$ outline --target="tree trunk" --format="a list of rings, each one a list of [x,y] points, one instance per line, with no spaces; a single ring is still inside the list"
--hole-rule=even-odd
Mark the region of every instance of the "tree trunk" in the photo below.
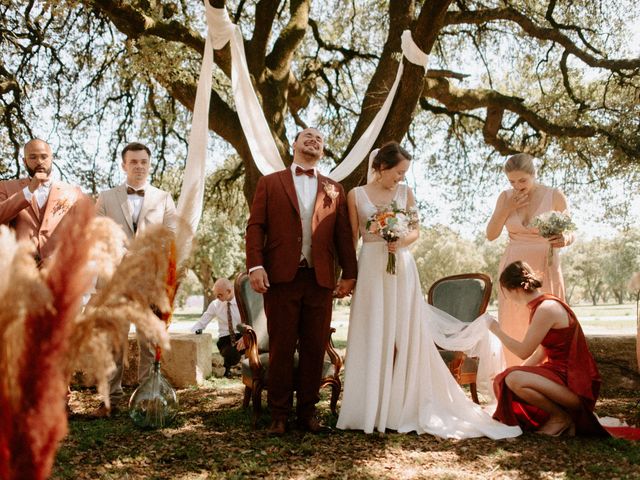
[[[215,295],[214,297],[212,289],[213,283],[209,288],[205,288],[203,294],[204,299],[203,306],[203,313],[205,312],[209,305],[214,299],[215,301]]]
[[[571,304],[571,298],[572,298],[575,287],[575,284],[572,284],[572,287],[568,290],[565,292],[566,298],[566,302],[569,304]]]

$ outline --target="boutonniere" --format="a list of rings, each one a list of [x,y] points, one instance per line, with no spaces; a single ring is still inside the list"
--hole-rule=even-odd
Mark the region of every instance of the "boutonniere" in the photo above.
[[[323,181],[323,187],[325,192],[332,200],[337,198],[339,196],[339,192],[338,191],[334,185],[327,181]]]
[[[55,215],[59,214],[63,215],[70,210],[74,203],[74,199],[67,195],[58,198],[55,203],[52,209],[52,214]]]

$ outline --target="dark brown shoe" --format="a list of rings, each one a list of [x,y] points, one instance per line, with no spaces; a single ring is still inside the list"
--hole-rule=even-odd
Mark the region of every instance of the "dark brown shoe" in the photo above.
[[[283,436],[286,432],[286,421],[284,420],[273,420],[270,426],[267,431],[269,435],[274,436]]]
[[[302,419],[298,421],[298,427],[303,431],[315,434],[323,432],[328,430],[329,428],[322,424],[316,417],[312,417],[307,419]]]
[[[108,418],[116,415],[119,411],[118,407],[114,404],[109,407],[103,402],[101,402],[98,408],[93,412],[90,415],[91,418]]]

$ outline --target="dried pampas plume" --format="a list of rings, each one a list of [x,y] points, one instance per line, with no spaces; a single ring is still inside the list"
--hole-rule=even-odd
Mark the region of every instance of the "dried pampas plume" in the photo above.
[[[93,202],[84,198],[77,202],[58,227],[58,241],[61,246],[43,271],[37,270],[30,242],[16,242],[12,232],[0,226],[0,318],[0,438],[0,476],[3,480],[26,479],[43,479],[49,476],[58,444],[67,432],[65,394],[71,373],[81,355],[89,355],[104,394],[107,375],[113,364],[112,353],[121,354],[131,321],[164,349],[170,347],[165,324],[151,311],[152,304],[166,317],[170,316],[176,283],[174,234],[162,226],[148,229],[131,243],[125,256],[126,239],[119,226],[105,218],[95,219]],[[101,286],[81,314],[83,298],[97,281]]]
[[[30,242],[13,244],[9,241],[2,240],[0,256],[9,259],[8,269],[1,273],[10,277],[10,282],[3,282],[2,302],[3,310],[0,320],[2,352],[0,356],[0,370],[5,373],[0,400],[2,415],[2,428],[0,432],[0,479],[41,479],[49,476],[58,444],[67,432],[65,398],[68,379],[64,370],[72,355],[69,340],[75,318],[81,306],[82,295],[88,288],[90,277],[86,267],[91,240],[86,234],[86,226],[94,215],[94,205],[89,199],[83,198],[77,202],[58,227],[58,242],[68,248],[59,248],[45,270],[37,271]]]
[[[111,276],[107,276],[103,270],[102,283],[79,318],[77,331],[78,343],[84,345],[78,357],[91,361],[91,370],[95,377],[99,392],[107,405],[109,400],[107,385],[108,376],[114,365],[113,358],[105,352],[120,356],[127,347],[129,326],[131,322],[154,343],[167,350],[170,346],[166,325],[153,311],[152,306],[168,316],[172,310],[172,300],[167,293],[166,280],[171,268],[171,252],[174,247],[175,236],[169,229],[161,225],[157,225],[148,228],[130,244],[127,252]],[[77,361],[71,369],[88,367]],[[87,336],[93,337],[91,342],[81,342]],[[121,230],[117,225],[113,224],[117,229]]]

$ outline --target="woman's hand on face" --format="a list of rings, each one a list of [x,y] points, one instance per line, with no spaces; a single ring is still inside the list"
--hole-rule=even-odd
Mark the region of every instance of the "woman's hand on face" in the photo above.
[[[563,234],[559,234],[547,238],[547,239],[550,243],[550,245],[554,248],[559,248],[563,247],[567,245],[567,237]]]
[[[516,210],[529,204],[529,195],[526,193],[521,193],[515,190],[513,194],[505,199],[505,208],[510,212]]]

